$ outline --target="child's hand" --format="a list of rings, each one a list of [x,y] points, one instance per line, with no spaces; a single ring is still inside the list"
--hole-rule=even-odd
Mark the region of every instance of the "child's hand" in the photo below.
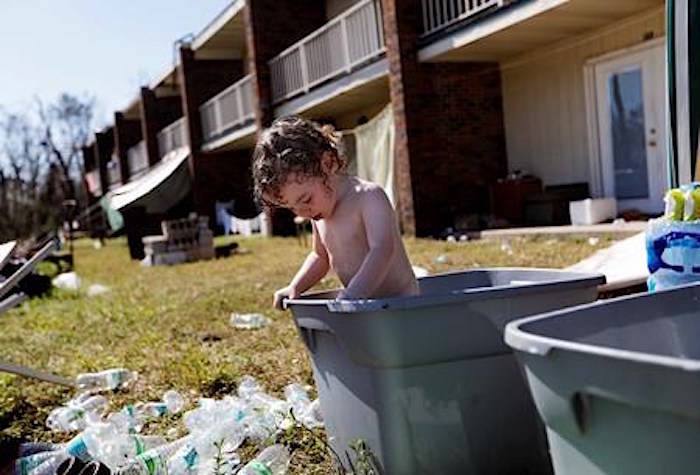
[[[290,285],[278,290],[274,294],[274,307],[281,310],[283,309],[283,301],[286,299],[294,299],[298,297],[299,293],[296,287]]]

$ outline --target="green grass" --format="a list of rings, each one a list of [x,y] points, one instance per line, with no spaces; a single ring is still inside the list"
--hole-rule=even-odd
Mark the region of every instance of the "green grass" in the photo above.
[[[245,251],[225,259],[166,267],[144,268],[129,259],[124,240],[113,240],[97,251],[88,240],[76,243],[76,271],[82,278],[84,288],[95,282],[111,287],[110,293],[89,299],[85,294],[55,290],[50,297],[33,300],[0,316],[0,360],[73,377],[82,372],[124,366],[141,374],[134,388],[111,395],[112,410],[120,408],[123,403],[159,399],[165,390],[173,388],[184,394],[191,409],[200,396],[219,397],[235,390],[235,381],[247,373],[261,380],[270,393],[280,395],[283,387],[291,382],[313,383],[309,360],[289,315],[271,308],[273,291],[289,282],[307,251],[296,239],[238,239]],[[521,266],[564,267],[613,242],[611,236],[602,236],[595,246],[585,237],[553,238],[517,238],[456,243],[410,239],[405,242],[412,262],[433,272],[485,266]],[[62,441],[61,437],[49,432],[43,423],[51,409],[71,398],[71,391],[56,386],[0,373],[0,452],[3,440],[13,439]],[[329,473],[332,465],[318,441],[300,433],[290,445],[295,448],[292,473]],[[258,331],[233,330],[228,323],[230,312],[263,312],[274,320],[272,325]],[[165,434],[174,427],[180,435],[185,433],[180,417],[172,417],[147,426],[147,432]],[[326,277],[320,286],[331,287],[338,281]],[[436,256],[445,255],[449,263],[438,264]]]

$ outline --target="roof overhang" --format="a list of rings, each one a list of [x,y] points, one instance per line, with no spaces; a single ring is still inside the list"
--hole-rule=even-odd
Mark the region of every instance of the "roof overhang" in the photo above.
[[[420,49],[418,55],[420,61],[429,62],[492,61],[505,61],[534,50],[557,42],[589,33],[625,19],[662,10],[664,4],[664,0],[617,0],[604,2],[597,0],[540,0],[516,2],[491,14],[456,28],[451,31],[436,34],[436,39]]]

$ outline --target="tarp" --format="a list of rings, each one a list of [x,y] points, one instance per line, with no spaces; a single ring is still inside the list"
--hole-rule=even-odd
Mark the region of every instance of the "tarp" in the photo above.
[[[644,231],[618,242],[607,248],[598,251],[591,256],[565,269],[570,271],[587,272],[598,272],[605,275],[607,284],[614,284],[635,281],[644,281],[648,276],[646,244]]]
[[[667,0],[667,63],[669,123],[668,160],[670,173],[669,182],[672,187],[700,178],[698,167],[698,137],[700,122],[700,0]]]
[[[396,197],[394,163],[394,150],[395,132],[393,111],[390,103],[379,113],[368,122],[358,126],[350,131],[344,131],[344,134],[351,134],[355,137],[354,150],[354,161],[352,168],[358,177],[376,183],[382,187],[386,193],[393,206],[396,207]]]
[[[145,207],[146,213],[153,214],[164,213],[183,199],[191,190],[192,184],[187,162],[190,152],[189,147],[181,147],[170,152],[158,163],[140,177],[124,185],[109,192],[103,199],[101,203],[106,212],[112,230],[116,231],[123,226],[123,220],[119,212],[129,207]]]

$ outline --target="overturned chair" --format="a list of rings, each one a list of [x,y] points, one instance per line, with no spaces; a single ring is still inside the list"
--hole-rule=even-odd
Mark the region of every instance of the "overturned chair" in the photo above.
[[[0,283],[0,315],[27,299],[27,295],[22,291],[10,293],[26,277],[35,269],[37,265],[55,252],[59,247],[57,239],[52,239],[41,247],[35,254],[5,280]],[[57,375],[46,373],[15,364],[0,361],[0,372],[6,372],[67,386],[74,386],[74,381]],[[16,241],[0,244],[0,270],[7,264],[16,246]]]

